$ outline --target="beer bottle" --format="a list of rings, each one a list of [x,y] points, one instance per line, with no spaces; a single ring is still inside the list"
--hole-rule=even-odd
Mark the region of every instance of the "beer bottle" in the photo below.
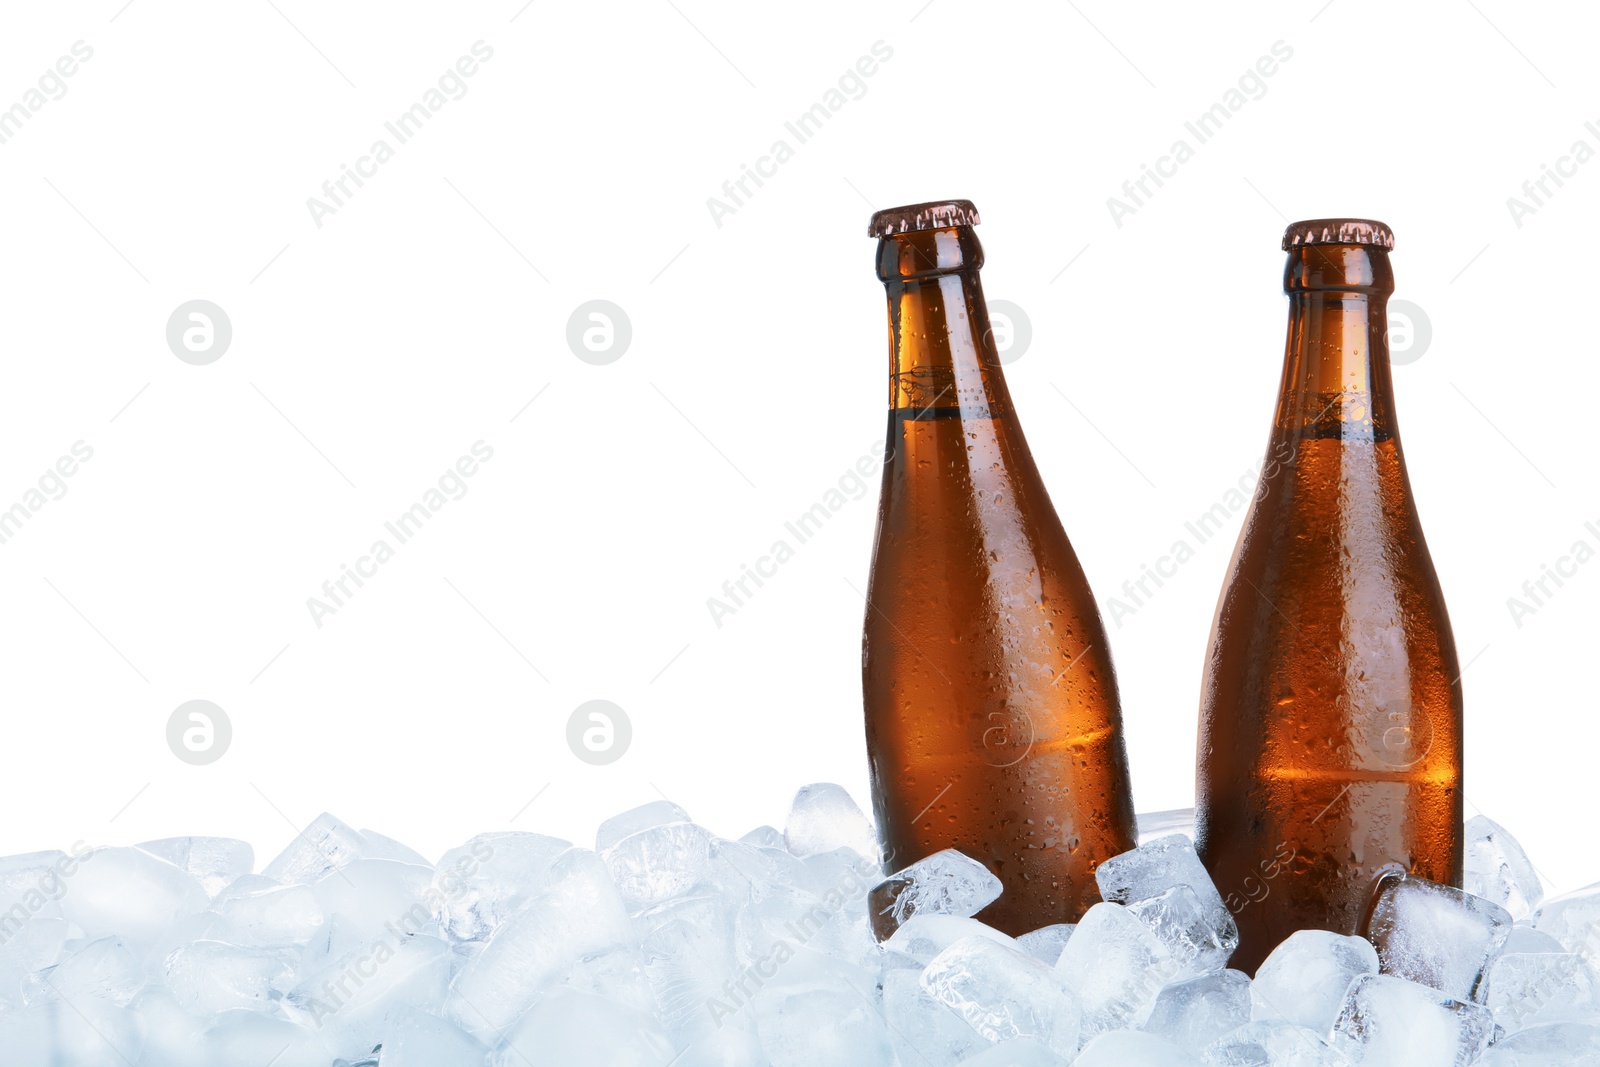
[[[1324,219],[1293,223],[1283,236],[1290,317],[1281,386],[1267,456],[1215,613],[1202,687],[1197,765],[1197,848],[1236,917],[1242,941],[1231,965],[1252,972],[1277,942],[1302,927],[1356,934],[1376,879],[1395,870],[1458,886],[1462,877],[1462,696],[1454,638],[1408,482],[1394,411],[1387,341],[1386,300],[1393,290],[1391,230],[1379,222],[1354,219]]]
[[[1003,883],[1003,894],[978,917],[1012,935],[1076,919],[1099,898],[1093,872],[1101,861],[1135,846],[1135,826],[1112,659],[1096,604],[1029,452],[1003,377],[978,276],[984,255],[973,228],[980,220],[970,201],[946,201],[882,210],[872,217],[868,235],[878,238],[877,270],[888,291],[890,388],[886,453],[863,637],[864,702],[873,799],[887,870],[898,869],[941,849],[954,848],[987,865]]]

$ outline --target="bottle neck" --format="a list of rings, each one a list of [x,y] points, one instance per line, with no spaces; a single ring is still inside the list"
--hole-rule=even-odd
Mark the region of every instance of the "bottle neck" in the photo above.
[[[890,332],[890,409],[905,418],[1002,418],[1012,411],[978,276],[984,255],[971,226],[897,234],[880,239],[877,271],[887,290]]]
[[[1274,434],[1281,439],[1334,438],[1374,441],[1397,437],[1388,354],[1386,304],[1394,285],[1387,252],[1378,247],[1354,245],[1308,245],[1291,250],[1283,284],[1291,303],[1286,350]]]

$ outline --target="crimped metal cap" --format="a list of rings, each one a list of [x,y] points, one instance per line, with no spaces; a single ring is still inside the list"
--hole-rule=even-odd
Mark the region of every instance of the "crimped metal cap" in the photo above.
[[[970,200],[947,200],[895,207],[876,212],[869,223],[869,237],[881,237],[905,232],[977,225],[980,221],[976,206]]]
[[[1353,244],[1372,245],[1391,251],[1395,245],[1393,231],[1384,223],[1374,220],[1350,218],[1330,218],[1299,221],[1288,225],[1282,239],[1281,247],[1285,252],[1299,246],[1334,244]]]

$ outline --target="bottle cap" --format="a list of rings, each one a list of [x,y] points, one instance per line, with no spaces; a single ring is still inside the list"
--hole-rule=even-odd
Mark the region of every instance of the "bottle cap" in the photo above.
[[[1351,244],[1372,245],[1391,251],[1394,246],[1394,234],[1386,224],[1374,220],[1350,218],[1331,218],[1299,221],[1287,226],[1280,246],[1285,252],[1303,245]]]
[[[881,237],[905,232],[977,225],[980,221],[977,209],[970,200],[947,200],[902,206],[875,212],[869,224],[869,237]]]

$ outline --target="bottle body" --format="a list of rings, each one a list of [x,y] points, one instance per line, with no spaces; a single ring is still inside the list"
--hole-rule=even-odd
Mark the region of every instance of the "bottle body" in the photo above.
[[[1384,305],[1392,286],[1386,250],[1379,245],[1331,242],[1292,247],[1286,281],[1292,308],[1284,374],[1268,457],[1217,607],[1202,686],[1197,785],[1197,847],[1240,927],[1241,943],[1231,965],[1252,972],[1271,949],[1298,928],[1357,933],[1377,878],[1396,869],[1448,884],[1460,884],[1462,858],[1462,703],[1457,655],[1445,605],[1412,497],[1393,412]]]
[[[1100,861],[1134,846],[1134,822],[1115,677],[1098,610],[1014,416],[991,337],[977,272],[982,256],[969,227],[884,238],[879,270],[889,289],[893,369],[887,446],[863,640],[864,699],[874,806],[888,869],[897,869],[941,849],[954,848],[987,865],[1004,883],[1003,895],[979,917],[1012,934],[1075,919],[1099,897],[1092,872]]]

